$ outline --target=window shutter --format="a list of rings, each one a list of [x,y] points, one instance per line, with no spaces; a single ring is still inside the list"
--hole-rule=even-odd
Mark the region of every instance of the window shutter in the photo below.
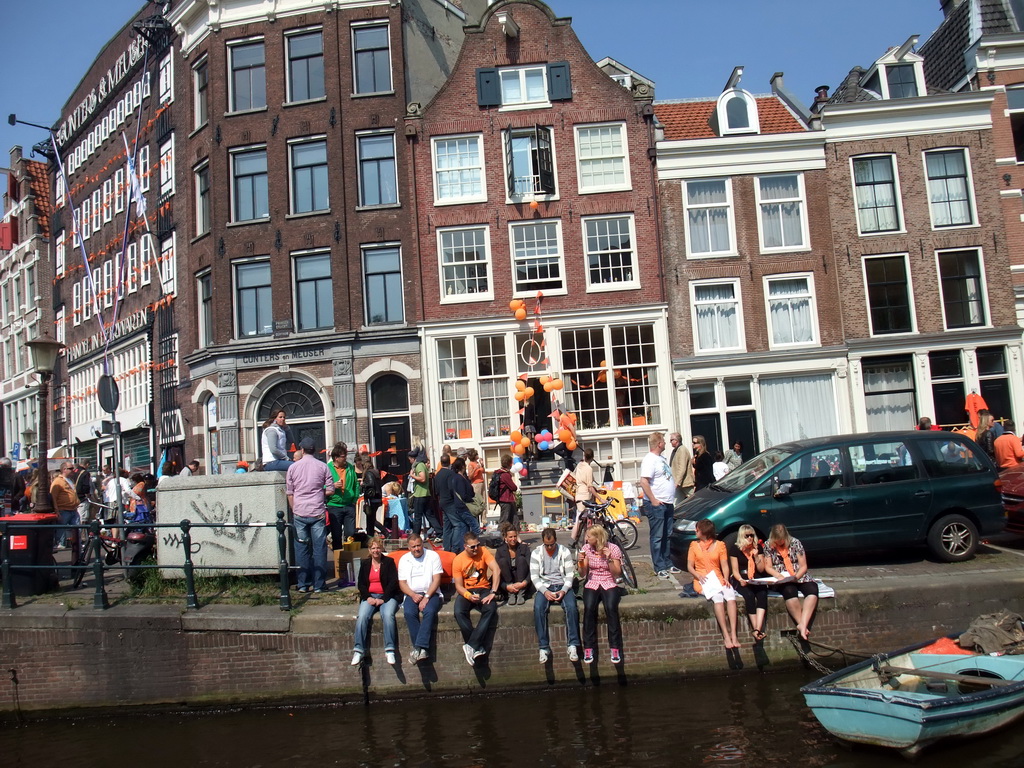
[[[13,247],[13,235],[11,222],[6,222],[4,223],[0,223],[0,250],[10,251]]]
[[[507,178],[507,193],[510,198],[515,194],[515,174],[512,133],[510,129],[503,132],[504,136],[505,155]]]
[[[482,107],[500,106],[501,102],[501,92],[497,68],[479,68],[476,70],[478,101],[478,105]]]
[[[569,61],[556,62],[549,63],[547,68],[548,72],[548,78],[549,100],[553,101],[566,100],[571,100],[572,94]]]
[[[535,126],[537,153],[537,169],[540,191],[546,194],[554,194],[555,186],[552,156],[552,132],[550,128],[539,126]]]

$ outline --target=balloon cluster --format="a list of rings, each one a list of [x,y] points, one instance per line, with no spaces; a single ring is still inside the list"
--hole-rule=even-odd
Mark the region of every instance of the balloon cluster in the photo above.
[[[521,299],[514,299],[509,303],[509,307],[518,321],[524,321],[527,316],[525,301]]]

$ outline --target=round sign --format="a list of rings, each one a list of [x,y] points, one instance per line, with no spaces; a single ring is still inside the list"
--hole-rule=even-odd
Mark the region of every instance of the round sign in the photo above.
[[[97,394],[99,403],[102,409],[107,413],[114,414],[119,404],[119,391],[114,377],[108,374],[100,375],[97,387]]]

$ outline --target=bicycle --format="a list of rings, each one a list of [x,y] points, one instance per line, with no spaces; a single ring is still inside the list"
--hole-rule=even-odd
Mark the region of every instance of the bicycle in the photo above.
[[[602,503],[583,501],[584,510],[580,517],[577,535],[572,545],[573,554],[575,558],[585,542],[586,530],[593,525],[601,525],[608,533],[609,541],[616,544],[622,552],[622,580],[627,587],[635,589],[638,585],[635,572],[627,551],[637,543],[638,533],[635,524],[626,519],[614,519],[606,512],[613,500],[609,500]]]
[[[155,543],[155,538],[152,529],[141,527],[125,516],[123,531],[123,537],[115,534],[119,522],[114,507],[94,500],[90,502],[94,508],[98,508],[97,515],[101,525],[99,536],[93,537],[90,533],[82,537],[82,548],[79,558],[79,565],[89,565],[98,553],[97,548],[101,549],[105,565],[109,567],[125,567],[125,580],[137,578],[139,574],[133,574],[128,566],[137,565],[150,554]],[[90,568],[77,568],[73,584],[77,590]],[[125,563],[125,550],[130,545],[136,545],[136,551],[132,554],[130,562]]]

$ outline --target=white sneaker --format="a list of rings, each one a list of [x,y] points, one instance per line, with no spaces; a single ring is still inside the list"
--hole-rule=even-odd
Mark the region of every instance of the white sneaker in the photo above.
[[[396,665],[396,656],[394,651],[388,650],[385,654],[386,663],[390,665]]]
[[[570,645],[568,648],[568,657],[570,661],[574,663],[579,661],[579,658],[576,646]]]
[[[409,661],[411,665],[416,665],[420,660],[422,651],[414,648],[410,653],[409,657]]]
[[[429,652],[425,649],[419,649],[417,652],[417,657],[416,661],[419,662],[425,661],[429,659]]]
[[[539,654],[539,663],[543,665],[549,661],[550,657],[550,652],[546,649],[540,649]]]
[[[664,580],[671,580],[671,575],[668,570],[662,570],[657,573],[658,578]]]
[[[464,644],[463,647],[464,654],[468,664],[471,666],[475,666],[474,654],[474,650],[470,644]]]
[[[362,663],[363,655],[361,651],[355,651],[352,658],[351,662],[351,666],[358,666]]]
[[[476,650],[473,654],[474,659],[482,657],[486,655],[486,651],[482,650]]]

